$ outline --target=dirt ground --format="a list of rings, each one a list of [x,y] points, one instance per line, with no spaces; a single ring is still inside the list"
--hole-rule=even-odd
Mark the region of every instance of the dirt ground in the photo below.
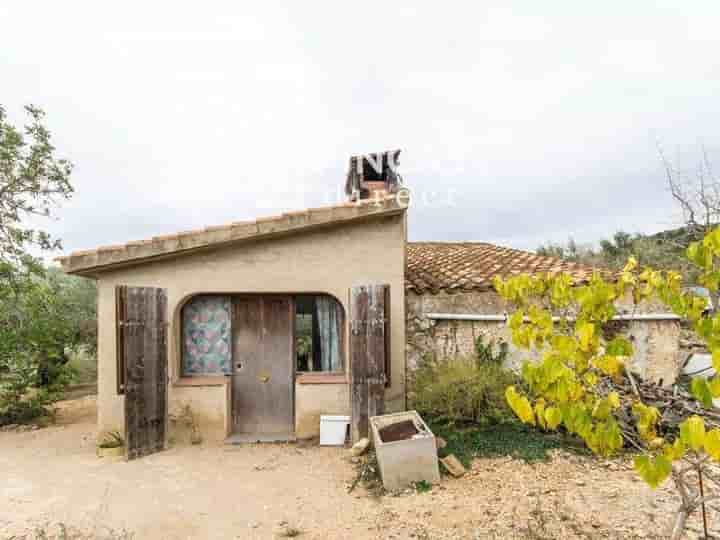
[[[34,431],[0,431],[0,535],[2,539],[33,537],[32,530],[50,523],[51,529],[62,523],[75,530],[94,531],[104,538],[108,529],[129,531],[137,539],[267,539],[298,531],[302,539],[449,539],[660,538],[667,529],[676,502],[669,488],[653,491],[637,480],[627,464],[604,462],[559,452],[548,462],[530,465],[509,458],[476,460],[471,471],[462,480],[446,479],[426,493],[410,492],[376,497],[360,488],[348,495],[347,488],[356,474],[345,449],[290,445],[223,446],[208,444],[193,446],[179,442],[164,452],[131,462],[95,456],[95,399],[88,397],[63,403],[56,425]],[[691,538],[697,538],[700,529],[698,516],[691,521]],[[711,522],[720,526],[720,515],[710,514]]]

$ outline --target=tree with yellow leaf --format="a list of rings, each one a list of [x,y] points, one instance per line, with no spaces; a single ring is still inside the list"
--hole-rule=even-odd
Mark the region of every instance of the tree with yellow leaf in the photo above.
[[[498,294],[518,308],[509,319],[514,345],[531,353],[531,357],[522,364],[523,388],[510,387],[506,389],[506,401],[522,421],[545,430],[564,429],[580,437],[593,452],[602,456],[611,456],[623,447],[623,435],[616,415],[621,405],[619,395],[600,383],[604,378],[619,379],[632,376],[625,368],[634,351],[631,343],[623,337],[605,339],[603,330],[616,314],[616,304],[629,296],[637,307],[644,301],[659,300],[687,322],[704,341],[711,352],[715,369],[720,373],[720,313],[708,312],[706,299],[683,290],[679,273],[640,269],[636,260],[631,258],[623,270],[609,281],[598,272],[585,284],[574,285],[570,277],[564,274],[536,276],[520,275],[494,281]],[[643,453],[635,458],[635,470],[654,489],[672,476],[681,500],[671,534],[673,540],[681,537],[688,516],[710,501],[720,498],[720,478],[709,468],[710,462],[720,462],[720,429],[707,430],[702,417],[692,416],[681,422],[678,434],[661,436],[657,429],[660,419],[659,409],[643,403],[639,394],[632,407],[637,432],[644,443]],[[687,249],[687,258],[701,269],[699,281],[716,296],[720,285],[720,227]],[[698,378],[692,381],[691,392],[705,407],[712,407],[712,398],[720,396],[720,374],[710,381]],[[717,493],[707,492],[702,479],[710,482]]]

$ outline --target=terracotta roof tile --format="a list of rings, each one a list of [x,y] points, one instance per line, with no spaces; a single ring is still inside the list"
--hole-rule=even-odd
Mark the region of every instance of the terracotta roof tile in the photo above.
[[[57,258],[66,272],[94,276],[98,271],[120,264],[135,264],[161,256],[167,256],[181,253],[200,248],[206,248],[249,239],[261,238],[280,233],[284,234],[301,232],[315,227],[342,224],[374,216],[378,217],[405,212],[407,205],[394,195],[381,199],[374,199],[285,213],[281,215],[269,216],[250,221],[241,221],[171,234],[155,236],[151,239],[132,241],[125,244],[100,247],[94,250],[78,251],[64,257]]]
[[[406,277],[406,289],[421,293],[431,293],[474,290],[487,290],[492,288],[492,280],[496,275],[503,276],[527,273],[554,273],[565,272],[571,275],[576,282],[582,282],[589,279],[595,269],[588,266],[551,257],[537,255],[529,252],[482,243],[409,242],[407,246]]]

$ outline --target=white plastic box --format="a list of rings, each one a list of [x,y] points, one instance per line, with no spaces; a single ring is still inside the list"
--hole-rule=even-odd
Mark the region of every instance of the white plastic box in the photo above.
[[[405,488],[416,482],[425,481],[432,484],[440,481],[440,475],[437,455],[436,438],[416,411],[407,411],[387,415],[371,417],[370,421],[374,445],[378,463],[384,487],[388,490],[395,490]],[[411,439],[389,442],[382,442],[378,431],[384,427],[406,420],[411,420],[420,433]]]
[[[345,443],[350,421],[350,416],[334,415],[322,415],[320,418],[320,446],[343,446]]]

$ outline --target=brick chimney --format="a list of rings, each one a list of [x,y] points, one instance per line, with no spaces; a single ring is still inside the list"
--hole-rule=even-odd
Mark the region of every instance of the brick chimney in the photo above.
[[[391,193],[395,193],[402,183],[402,179],[398,172],[400,150],[395,150],[370,154],[352,156],[350,160],[345,189],[348,200],[352,201],[379,198]]]

